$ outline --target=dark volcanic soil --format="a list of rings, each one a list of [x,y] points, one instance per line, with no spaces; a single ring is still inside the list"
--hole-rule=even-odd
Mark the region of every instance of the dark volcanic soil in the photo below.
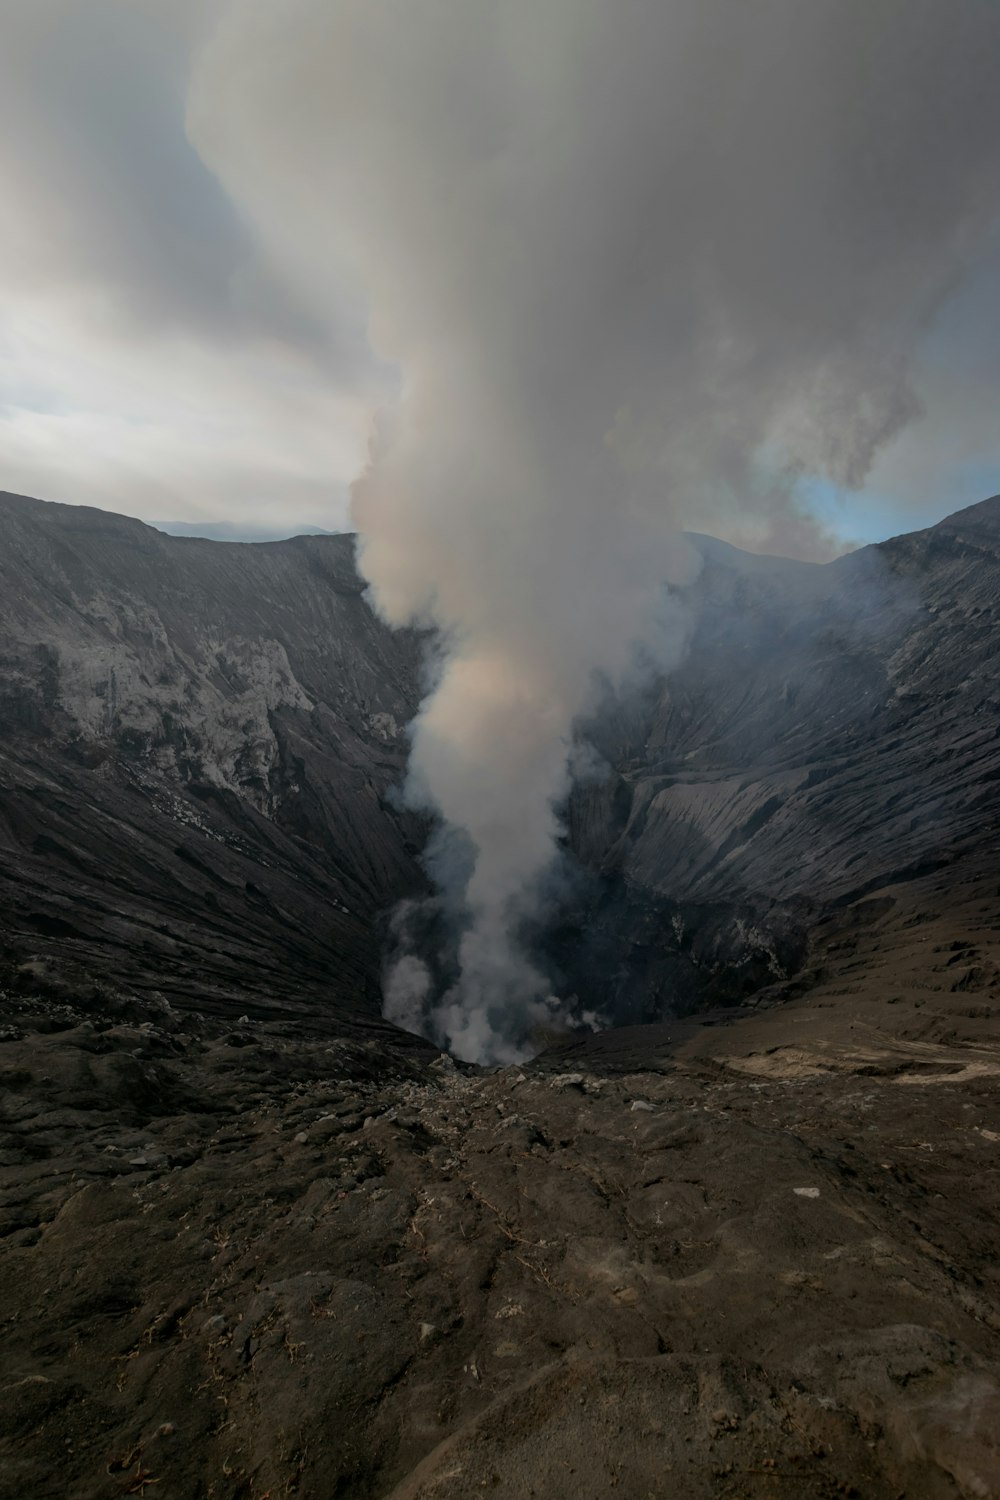
[[[940,893],[912,887],[845,916],[817,954],[829,976],[806,996],[759,1010],[607,1033],[490,1075],[375,1040],[346,1042],[287,1023],[211,1021],[104,997],[87,1005],[8,994],[1,1057],[4,1087],[0,1495],[102,1500],[129,1494],[212,1500],[522,1497],[861,1497],[888,1500],[1000,1495],[1000,1056],[993,1002],[961,983],[999,958],[994,887],[965,891],[963,946],[949,939],[957,917],[936,921],[921,909]]]

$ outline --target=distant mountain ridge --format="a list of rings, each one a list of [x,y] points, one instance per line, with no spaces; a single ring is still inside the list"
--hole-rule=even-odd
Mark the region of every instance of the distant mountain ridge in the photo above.
[[[339,534],[335,531],[305,523],[292,523],[284,527],[255,526],[244,523],[224,521],[207,522],[155,521],[149,525],[167,535],[229,542],[260,543],[288,540],[297,536],[314,535],[329,536]]]

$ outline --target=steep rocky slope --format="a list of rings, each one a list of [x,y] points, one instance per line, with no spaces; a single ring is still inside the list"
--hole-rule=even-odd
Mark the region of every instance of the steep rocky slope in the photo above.
[[[339,1011],[342,1024],[378,1013],[378,939],[372,928],[380,911],[420,879],[413,858],[424,831],[398,812],[390,799],[404,765],[404,728],[417,703],[419,642],[382,628],[363,600],[350,537],[322,537],[256,547],[167,537],[135,520],[3,495],[0,513],[0,923],[9,956],[55,965],[71,962],[92,979],[112,974],[202,1009],[266,1007]]]
[[[744,555],[705,539],[706,567],[692,595],[692,649],[672,678],[600,718],[593,732],[613,771],[603,783],[577,791],[570,807],[572,842],[600,879],[588,893],[588,946],[583,964],[566,963],[576,987],[594,999],[586,974],[598,972],[606,1004],[622,1019],[652,1019],[664,1004],[697,1005],[706,994],[735,999],[801,968],[817,917],[896,882],[949,866],[959,886],[966,858],[997,847],[1000,755],[1000,503],[999,497],[957,514],[934,528],[863,550],[824,567]],[[609,999],[605,976],[618,975]]]

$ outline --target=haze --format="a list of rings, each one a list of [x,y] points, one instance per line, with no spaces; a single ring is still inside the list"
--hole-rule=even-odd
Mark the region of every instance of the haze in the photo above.
[[[370,352],[364,280],[332,273],[341,208],[322,172],[345,58],[337,31],[353,8],[297,2],[281,7],[265,40],[263,7],[195,0],[0,0],[0,173],[5,209],[0,258],[0,487],[69,502],[84,502],[142,517],[276,529],[302,523],[334,529],[348,525],[348,488],[363,461],[373,407],[395,396],[400,374]],[[742,134],[762,78],[741,62],[746,52],[805,82],[787,7],[765,1],[747,6],[539,5],[537,33],[521,37],[523,74],[558,148],[574,153],[560,195],[613,215],[618,201],[596,202],[587,162],[595,139],[614,149],[597,95],[588,121],[565,113],[567,76],[579,63],[586,33],[600,30],[606,83],[620,112],[647,89],[663,96],[648,127],[671,134],[655,146],[672,188],[681,154],[702,186],[679,203],[650,202],[649,215],[681,213],[693,248],[707,232],[742,243],[748,223],[774,235],[776,274],[785,277],[814,253],[809,205],[782,208],[780,239],[757,174],[718,176],[703,154]],[[809,555],[924,524],[997,488],[1000,316],[995,244],[979,237],[964,244],[963,282],[921,308],[908,383],[924,414],[887,442],[853,491],[808,473],[798,479],[795,507],[818,514],[833,539],[796,526],[737,525],[731,515],[703,516],[701,526],[758,545]],[[995,200],[995,10],[986,0],[947,5],[872,2],[841,7],[856,69],[867,69],[878,117],[895,144],[882,154],[862,133],[847,53],[831,66],[801,156],[837,122],[851,126],[883,219],[909,237],[914,228],[903,205],[935,202],[953,151],[981,164]],[[397,36],[400,59],[445,21],[450,38],[449,113],[458,139],[492,97],[504,131],[490,41],[476,36],[485,12],[475,5],[456,7],[369,7]],[[299,66],[302,141],[268,111],[269,91]],[[375,167],[377,145],[360,137],[351,144],[359,176]],[[233,160],[241,151],[257,165],[251,206]],[[801,7],[817,40],[829,27],[828,5]],[[196,83],[212,50],[223,76],[206,94]],[[775,190],[784,171],[778,139],[754,145],[769,153]],[[952,119],[940,81],[948,75],[963,98],[958,120]],[[239,62],[219,50],[236,25],[243,31]],[[919,98],[929,135],[896,106]],[[503,234],[483,202],[483,236]],[[507,147],[499,135],[487,148],[498,161]],[[225,161],[211,143],[226,135]],[[504,7],[513,29],[520,6]]]

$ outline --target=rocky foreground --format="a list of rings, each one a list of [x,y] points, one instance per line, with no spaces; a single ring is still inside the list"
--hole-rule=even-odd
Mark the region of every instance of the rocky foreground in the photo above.
[[[297,1022],[202,1019],[148,999],[45,997],[43,975],[11,972],[3,999],[0,1494],[88,1500],[147,1494],[176,1500],[332,1500],[599,1497],[835,1497],[926,1500],[1000,1495],[1000,1058],[994,1005],[982,990],[1000,952],[995,883],[965,890],[964,940],[919,904],[939,899],[932,886],[847,914],[821,940],[826,980],[781,1005],[584,1038],[523,1066],[487,1073],[377,1039],[339,1040]]]

